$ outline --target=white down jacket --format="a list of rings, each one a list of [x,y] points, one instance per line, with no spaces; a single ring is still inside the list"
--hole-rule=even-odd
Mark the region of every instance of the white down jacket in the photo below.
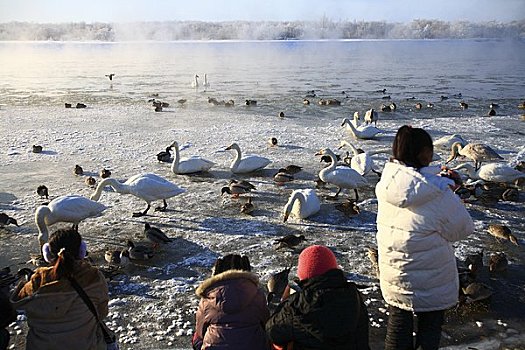
[[[442,310],[452,307],[457,303],[459,286],[458,276],[454,252],[451,242],[466,238],[474,229],[471,217],[457,196],[446,186],[438,186],[439,181],[429,181],[429,177],[422,174],[414,169],[395,162],[391,162],[386,164],[380,180],[376,187],[376,194],[378,199],[377,234],[381,291],[386,302],[391,305],[409,311],[422,312]]]

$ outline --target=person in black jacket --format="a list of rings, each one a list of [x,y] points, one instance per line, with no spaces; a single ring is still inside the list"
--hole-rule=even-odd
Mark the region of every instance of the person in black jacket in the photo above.
[[[368,315],[366,307],[354,283],[347,281],[343,271],[339,269],[335,256],[331,250],[324,246],[315,245],[307,248],[300,254],[297,274],[300,280],[298,284],[301,289],[281,303],[266,324],[266,331],[272,343],[278,347],[297,350],[304,349],[328,349],[333,350],[344,349],[369,350],[368,331]]]

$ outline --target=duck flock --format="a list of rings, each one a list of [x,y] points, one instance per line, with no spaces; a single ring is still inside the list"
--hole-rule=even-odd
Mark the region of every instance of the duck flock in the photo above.
[[[309,107],[339,109],[341,117],[325,126],[305,128],[290,118],[286,110],[275,116],[232,114],[217,107],[237,105],[212,96],[180,103],[171,109],[180,114],[179,107],[200,103],[211,109],[204,115],[217,121],[203,126],[188,124],[188,119],[177,121],[175,129],[169,127],[169,113],[154,113],[150,118],[167,115],[153,124],[141,116],[144,111],[96,112],[96,105],[74,113],[88,113],[90,122],[67,121],[73,125],[54,125],[56,133],[50,133],[47,142],[27,148],[25,152],[12,152],[11,157],[26,157],[44,176],[34,175],[30,182],[15,183],[17,200],[2,206],[0,242],[13,249],[2,263],[21,268],[20,259],[38,262],[38,247],[44,244],[55,227],[72,224],[87,240],[91,251],[90,258],[105,271],[114,283],[113,327],[121,327],[121,338],[132,343],[139,341],[136,333],[166,328],[180,336],[190,336],[195,301],[192,295],[193,287],[202,279],[217,256],[234,252],[248,253],[256,270],[267,273],[261,277],[275,301],[287,279],[292,279],[294,260],[301,249],[310,244],[324,244],[334,249],[344,268],[362,284],[364,293],[379,296],[374,267],[375,184],[381,176],[382,165],[392,156],[390,146],[398,126],[415,121],[394,119],[407,105],[416,110],[432,109],[448,97],[442,96],[434,103],[420,101],[371,105],[362,113],[345,109],[345,99],[321,98],[312,90],[297,98],[297,103]],[[506,255],[506,249],[521,249],[522,236],[503,213],[522,209],[525,163],[479,138],[468,140],[465,134],[429,131],[442,136],[435,139],[435,160],[443,164],[442,172],[453,172],[457,180],[456,192],[474,213],[480,237],[458,254],[458,270],[462,283],[461,300],[468,303],[485,301],[498,292],[489,281],[505,277],[518,261]],[[158,304],[147,303],[152,316],[161,319],[147,324],[140,317],[125,319],[123,315],[146,296],[160,297],[168,287],[161,280],[172,280],[168,299],[180,306],[182,311],[162,311]],[[379,299],[371,297],[368,302],[375,305],[372,325],[382,328],[385,317]],[[169,112],[170,103],[152,100],[155,111]],[[122,129],[102,127],[110,112]],[[30,136],[38,126],[34,126],[21,131],[11,142]],[[243,105],[254,109],[266,103],[248,98]],[[202,84],[195,74],[193,88],[210,87],[206,75]],[[481,213],[496,210],[498,220],[484,220]],[[493,118],[499,106],[491,103],[488,113],[480,118]],[[456,108],[464,110],[470,107],[461,100]],[[72,143],[59,151],[63,139]],[[187,156],[190,147],[198,148],[193,155]],[[83,131],[70,133],[71,126]],[[167,333],[162,333],[163,340],[171,339]],[[67,152],[80,154],[76,157],[67,156]],[[100,171],[84,171],[98,166]],[[15,161],[9,166],[16,168],[19,164]],[[139,295],[134,301],[127,295]]]

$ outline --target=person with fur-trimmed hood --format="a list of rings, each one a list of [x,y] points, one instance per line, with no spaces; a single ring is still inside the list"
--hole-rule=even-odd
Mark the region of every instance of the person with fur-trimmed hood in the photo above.
[[[253,350],[267,350],[271,348],[265,332],[264,325],[270,316],[264,292],[260,285],[257,275],[251,272],[249,260],[246,256],[242,256],[235,254],[230,254],[216,260],[212,272],[212,276],[204,281],[196,290],[196,294],[201,298],[196,315],[196,328],[192,341],[193,349],[202,350],[206,349]]]

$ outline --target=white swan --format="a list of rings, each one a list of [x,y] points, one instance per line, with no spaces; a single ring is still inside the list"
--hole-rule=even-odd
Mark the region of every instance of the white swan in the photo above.
[[[236,174],[247,173],[262,169],[272,162],[267,158],[255,155],[248,155],[242,158],[240,147],[235,142],[226,148],[226,150],[236,150],[236,155],[230,166],[231,171]]]
[[[314,189],[299,189],[293,191],[287,203],[284,208],[284,217],[283,221],[286,222],[290,214],[300,219],[304,219],[316,213],[320,210],[320,201]]]
[[[525,179],[525,174],[504,163],[491,163],[483,165],[477,170],[471,164],[467,163],[463,163],[451,169],[452,170],[456,170],[465,169],[472,180],[481,180],[493,182],[504,183],[513,183],[517,180],[522,178]]]
[[[167,207],[166,199],[185,192],[185,189],[181,188],[176,185],[157,175],[150,173],[146,173],[144,174],[137,174],[128,179],[124,184],[112,178],[107,178],[101,181],[90,198],[95,201],[99,201],[103,188],[106,186],[110,186],[117,192],[121,194],[131,194],[143,200],[147,203],[147,208],[142,212],[133,213],[134,217],[142,216],[146,214],[150,208],[150,202],[157,200],[163,200],[164,206],[155,209],[163,212]]]
[[[188,174],[200,172],[205,172],[212,168],[215,164],[215,163],[198,156],[193,156],[189,158],[180,159],[178,142],[174,141],[171,146],[175,153],[173,161],[171,167],[171,171],[176,174]]]
[[[58,197],[53,200],[46,205],[40,206],[35,210],[35,222],[39,232],[38,238],[41,246],[43,246],[48,240],[48,227],[58,222],[70,222],[77,226],[82,221],[87,218],[99,216],[107,207],[102,204],[79,195],[67,195]]]
[[[373,122],[375,127],[376,126],[377,126],[378,117],[378,113],[373,108],[371,109],[366,111],[364,118],[365,124],[370,124]]]
[[[347,130],[355,139],[370,139],[375,137],[378,133],[382,133],[383,131],[373,126],[369,125],[362,125],[356,128],[352,122],[351,123],[346,117],[341,124],[343,128],[346,124]]]
[[[210,84],[207,79],[207,75],[205,72],[204,76],[204,80],[203,85],[205,87],[209,87],[210,85]]]
[[[350,147],[353,153],[353,155],[350,164],[351,168],[357,171],[361,175],[363,176],[367,174],[371,171],[379,175],[380,173],[375,167],[372,157],[372,155],[382,153],[390,153],[391,151],[387,149],[368,152],[360,152],[354,145],[349,142],[342,140],[340,144],[339,149],[340,149],[346,146]]]
[[[200,86],[199,85],[198,79],[199,77],[196,73],[194,76],[194,80],[192,82],[191,86],[196,89]]]
[[[467,143],[462,137],[462,136],[458,134],[454,134],[452,135],[448,135],[444,136],[433,142],[434,147],[445,150],[450,150],[452,145],[457,142],[460,142],[461,146],[465,146]]]
[[[478,170],[480,166],[482,161],[492,160],[499,159],[503,159],[500,155],[495,152],[492,148],[487,145],[479,143],[470,143],[463,147],[460,142],[454,142],[451,147],[451,155],[446,162],[446,164],[455,159],[459,155],[467,157],[471,159],[475,162],[475,170]]]
[[[323,169],[319,173],[319,178],[324,182],[333,184],[337,186],[338,190],[334,197],[335,199],[343,188],[355,189],[354,190],[356,197],[356,203],[359,198],[357,188],[361,187],[368,184],[367,180],[354,169],[347,167],[337,166],[337,159],[335,155],[331,150],[327,148],[320,151],[317,155],[328,155],[331,159],[331,165]]]

